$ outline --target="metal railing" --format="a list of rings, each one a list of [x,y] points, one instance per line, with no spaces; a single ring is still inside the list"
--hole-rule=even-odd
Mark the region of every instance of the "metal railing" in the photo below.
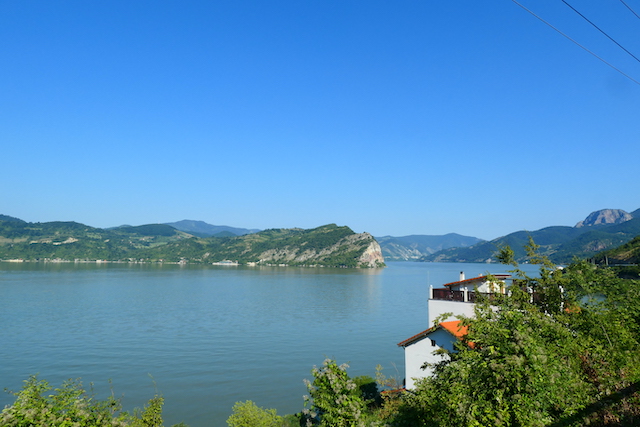
[[[469,291],[468,294],[468,302],[470,302],[474,303],[477,301],[478,297],[483,296],[489,300],[489,301],[493,301],[495,299],[496,293],[483,293],[479,292]]]
[[[505,294],[499,293],[489,293],[470,291],[457,291],[444,288],[440,288],[438,289],[432,289],[432,299],[437,300],[463,302],[475,303],[480,297],[486,298],[490,301],[494,301],[499,296],[506,296],[510,293]],[[529,291],[532,303],[539,303],[541,298],[537,292],[530,292]]]
[[[464,302],[464,291],[455,291],[447,289],[433,289],[433,299],[437,300],[456,301],[460,302]]]

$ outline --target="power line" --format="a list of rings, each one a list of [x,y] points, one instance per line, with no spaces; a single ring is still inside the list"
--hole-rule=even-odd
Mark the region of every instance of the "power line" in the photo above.
[[[548,26],[572,42],[602,62],[621,74],[627,78],[640,86],[640,82],[636,80],[616,67],[599,56],[566,34],[561,31],[557,28],[515,0],[511,0],[516,4]]]
[[[640,62],[640,59],[639,59],[625,48],[619,43],[610,36],[591,21],[585,16],[568,3],[566,0],[562,0],[562,2],[568,6],[570,8],[576,13],[589,23],[595,28],[608,38],[627,53],[631,56],[637,61]]]
[[[620,0],[623,4],[624,5],[639,19],[640,19],[640,15],[637,14],[624,0]]]

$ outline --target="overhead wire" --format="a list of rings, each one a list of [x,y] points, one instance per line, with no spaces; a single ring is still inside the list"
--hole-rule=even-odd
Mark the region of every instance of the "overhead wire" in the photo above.
[[[639,19],[640,19],[640,15],[637,14],[624,0],[620,0],[623,4],[625,6]]]
[[[625,48],[619,43],[610,36],[604,31],[591,21],[585,16],[572,6],[565,0],[561,1],[566,5],[585,20],[604,35],[608,38],[614,43],[637,61],[640,62],[640,59],[639,59]]]
[[[596,58],[613,69],[633,82],[640,86],[640,82],[636,80],[601,57],[578,42],[554,26],[520,3],[516,0],[511,0],[516,4],[536,18],[572,42]]]

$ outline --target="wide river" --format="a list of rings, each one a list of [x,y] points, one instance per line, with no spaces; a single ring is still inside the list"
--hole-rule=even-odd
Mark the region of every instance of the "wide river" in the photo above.
[[[110,380],[115,396],[121,396],[126,410],[142,406],[157,390],[165,397],[164,418],[167,426],[183,421],[192,427],[223,426],[235,401],[252,400],[261,407],[277,409],[279,414],[299,412],[303,407],[304,378],[311,379],[310,369],[328,357],[350,364],[349,375],[374,375],[377,363],[383,366],[385,375],[403,378],[403,350],[395,344],[427,328],[427,288],[458,280],[460,270],[465,272],[467,278],[486,273],[504,273],[507,267],[494,264],[391,263],[384,269],[370,270],[169,265],[0,263],[0,389],[18,390],[32,373],[56,386],[68,378],[81,378],[86,387],[92,382],[99,398],[110,394]],[[0,408],[12,403],[13,396],[0,392]]]

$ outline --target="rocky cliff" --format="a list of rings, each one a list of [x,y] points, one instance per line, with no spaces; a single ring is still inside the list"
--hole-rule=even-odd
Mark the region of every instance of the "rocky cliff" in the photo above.
[[[380,246],[370,233],[356,234],[347,229],[330,225],[311,230],[283,230],[286,236],[288,232],[296,232],[295,239],[290,236],[283,240],[277,238],[273,240],[273,244],[280,240],[274,247],[255,253],[256,263],[264,265],[291,265],[375,268],[384,267],[384,260]],[[255,249],[250,249],[246,252],[251,252]],[[256,246],[252,244],[252,248]]]
[[[579,228],[581,227],[598,225],[609,224],[618,224],[633,219],[633,216],[625,211],[620,209],[604,209],[593,212],[587,216],[585,220],[578,222],[575,227]]]
[[[358,261],[361,266],[365,266],[371,268],[379,267],[384,265],[384,259],[381,248],[378,242],[368,233],[364,233],[360,234],[356,234],[354,237],[364,241],[368,242],[368,245],[362,254],[358,259]]]

